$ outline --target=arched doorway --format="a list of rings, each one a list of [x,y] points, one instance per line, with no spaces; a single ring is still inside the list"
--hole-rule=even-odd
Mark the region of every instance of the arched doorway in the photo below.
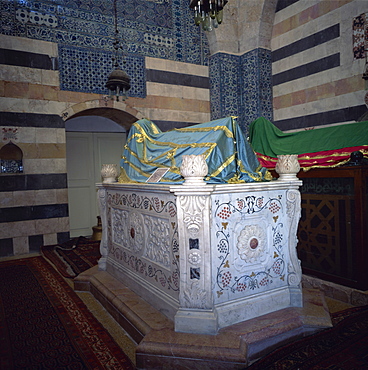
[[[102,181],[101,176],[101,165],[107,163],[119,164],[126,138],[126,133],[131,125],[137,118],[126,112],[111,108],[95,108],[78,112],[65,121],[66,136],[66,150],[68,185],[70,237],[87,236],[92,235],[92,227],[96,225],[99,213],[97,201],[96,184]]]

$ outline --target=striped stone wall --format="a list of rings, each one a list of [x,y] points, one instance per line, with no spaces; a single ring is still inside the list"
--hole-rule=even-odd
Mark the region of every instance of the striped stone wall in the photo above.
[[[1,36],[0,94],[0,127],[1,143],[6,144],[5,130],[11,128],[15,131],[12,140],[23,152],[23,173],[9,174],[0,174],[0,256],[19,255],[38,251],[43,244],[53,244],[69,239],[69,230],[64,121],[55,113],[65,108],[65,104],[60,103],[57,96],[59,83],[57,67],[57,46],[52,43],[5,36]]]
[[[185,127],[191,125],[210,121],[210,97],[209,74],[208,67],[186,63],[154,58],[146,57],[145,61],[146,73],[146,83],[147,97],[144,99],[130,99],[134,106],[146,117],[150,119],[164,131],[174,128]]]
[[[7,143],[3,132],[11,128],[16,131],[13,141],[23,151],[24,172],[17,174],[0,174],[0,257],[38,252],[41,246],[63,242],[69,238],[69,226],[66,165],[65,120],[96,107],[101,109],[108,118],[107,108],[121,111],[111,115],[121,117],[128,113],[138,118],[147,117],[156,123],[163,130],[210,121],[209,84],[208,67],[146,57],[145,66],[147,96],[143,98],[131,97],[125,102],[114,102],[106,100],[104,95],[61,90],[60,86],[58,66],[61,62],[57,47],[54,43],[4,35],[0,35],[0,141],[0,148]]]
[[[364,60],[358,60],[353,58],[353,40],[352,29],[354,17],[367,11],[367,2],[359,0],[326,1],[316,0],[287,0],[278,2],[275,17],[271,43],[272,53],[274,123],[282,130],[290,130],[352,122],[356,120],[365,113],[367,109],[364,103],[365,85],[362,76],[364,69]]]

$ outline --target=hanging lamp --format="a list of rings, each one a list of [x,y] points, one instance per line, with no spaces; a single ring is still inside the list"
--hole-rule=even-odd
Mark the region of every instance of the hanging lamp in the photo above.
[[[117,0],[114,0],[114,14],[115,32],[113,45],[115,50],[115,56],[112,58],[114,62],[114,69],[109,76],[105,86],[109,91],[109,96],[112,98],[116,97],[116,101],[119,101],[119,97],[126,101],[127,96],[127,92],[130,88],[130,78],[128,74],[124,70],[119,67],[119,49],[121,49],[124,56],[123,49],[119,37],[118,25],[117,10]],[[124,57],[122,63],[125,63]]]
[[[194,10],[194,21],[196,25],[201,25],[202,29],[206,31],[212,31],[213,29],[218,27],[218,25],[222,23],[223,19],[223,9],[226,4],[229,0],[191,0],[189,7]]]

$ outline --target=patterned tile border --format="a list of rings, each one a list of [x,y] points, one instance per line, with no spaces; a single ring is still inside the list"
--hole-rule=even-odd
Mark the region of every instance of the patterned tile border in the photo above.
[[[221,53],[215,54],[210,60],[211,109],[212,119],[216,119],[227,116],[234,115],[239,116],[238,121],[244,132],[247,132],[248,127],[251,122],[260,116],[272,120],[272,90],[271,67],[271,51],[259,48],[246,53],[240,56]]]

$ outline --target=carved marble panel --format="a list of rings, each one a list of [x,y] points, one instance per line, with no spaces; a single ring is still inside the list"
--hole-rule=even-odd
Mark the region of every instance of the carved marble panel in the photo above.
[[[142,281],[164,290],[177,297],[179,289],[179,247],[176,214],[177,216],[176,204],[174,196],[168,193],[164,194],[138,191],[119,191],[109,190],[107,194],[108,262],[123,273],[133,276],[137,281],[142,278]]]
[[[212,211],[212,218],[213,238],[216,242],[216,246],[213,250],[213,260],[218,261],[213,272],[213,276],[215,283],[215,303],[218,303],[250,296],[287,285],[287,279],[289,259],[289,252],[287,242],[289,237],[287,211],[285,195],[285,191],[264,191],[266,192],[229,194],[220,195],[214,199],[215,206]]]
[[[145,257],[151,261],[161,265],[169,269],[171,264],[171,256],[170,233],[170,226],[168,220],[156,217],[145,215],[144,220],[145,229],[147,230],[148,234],[146,238],[146,244],[144,253],[144,257]]]

